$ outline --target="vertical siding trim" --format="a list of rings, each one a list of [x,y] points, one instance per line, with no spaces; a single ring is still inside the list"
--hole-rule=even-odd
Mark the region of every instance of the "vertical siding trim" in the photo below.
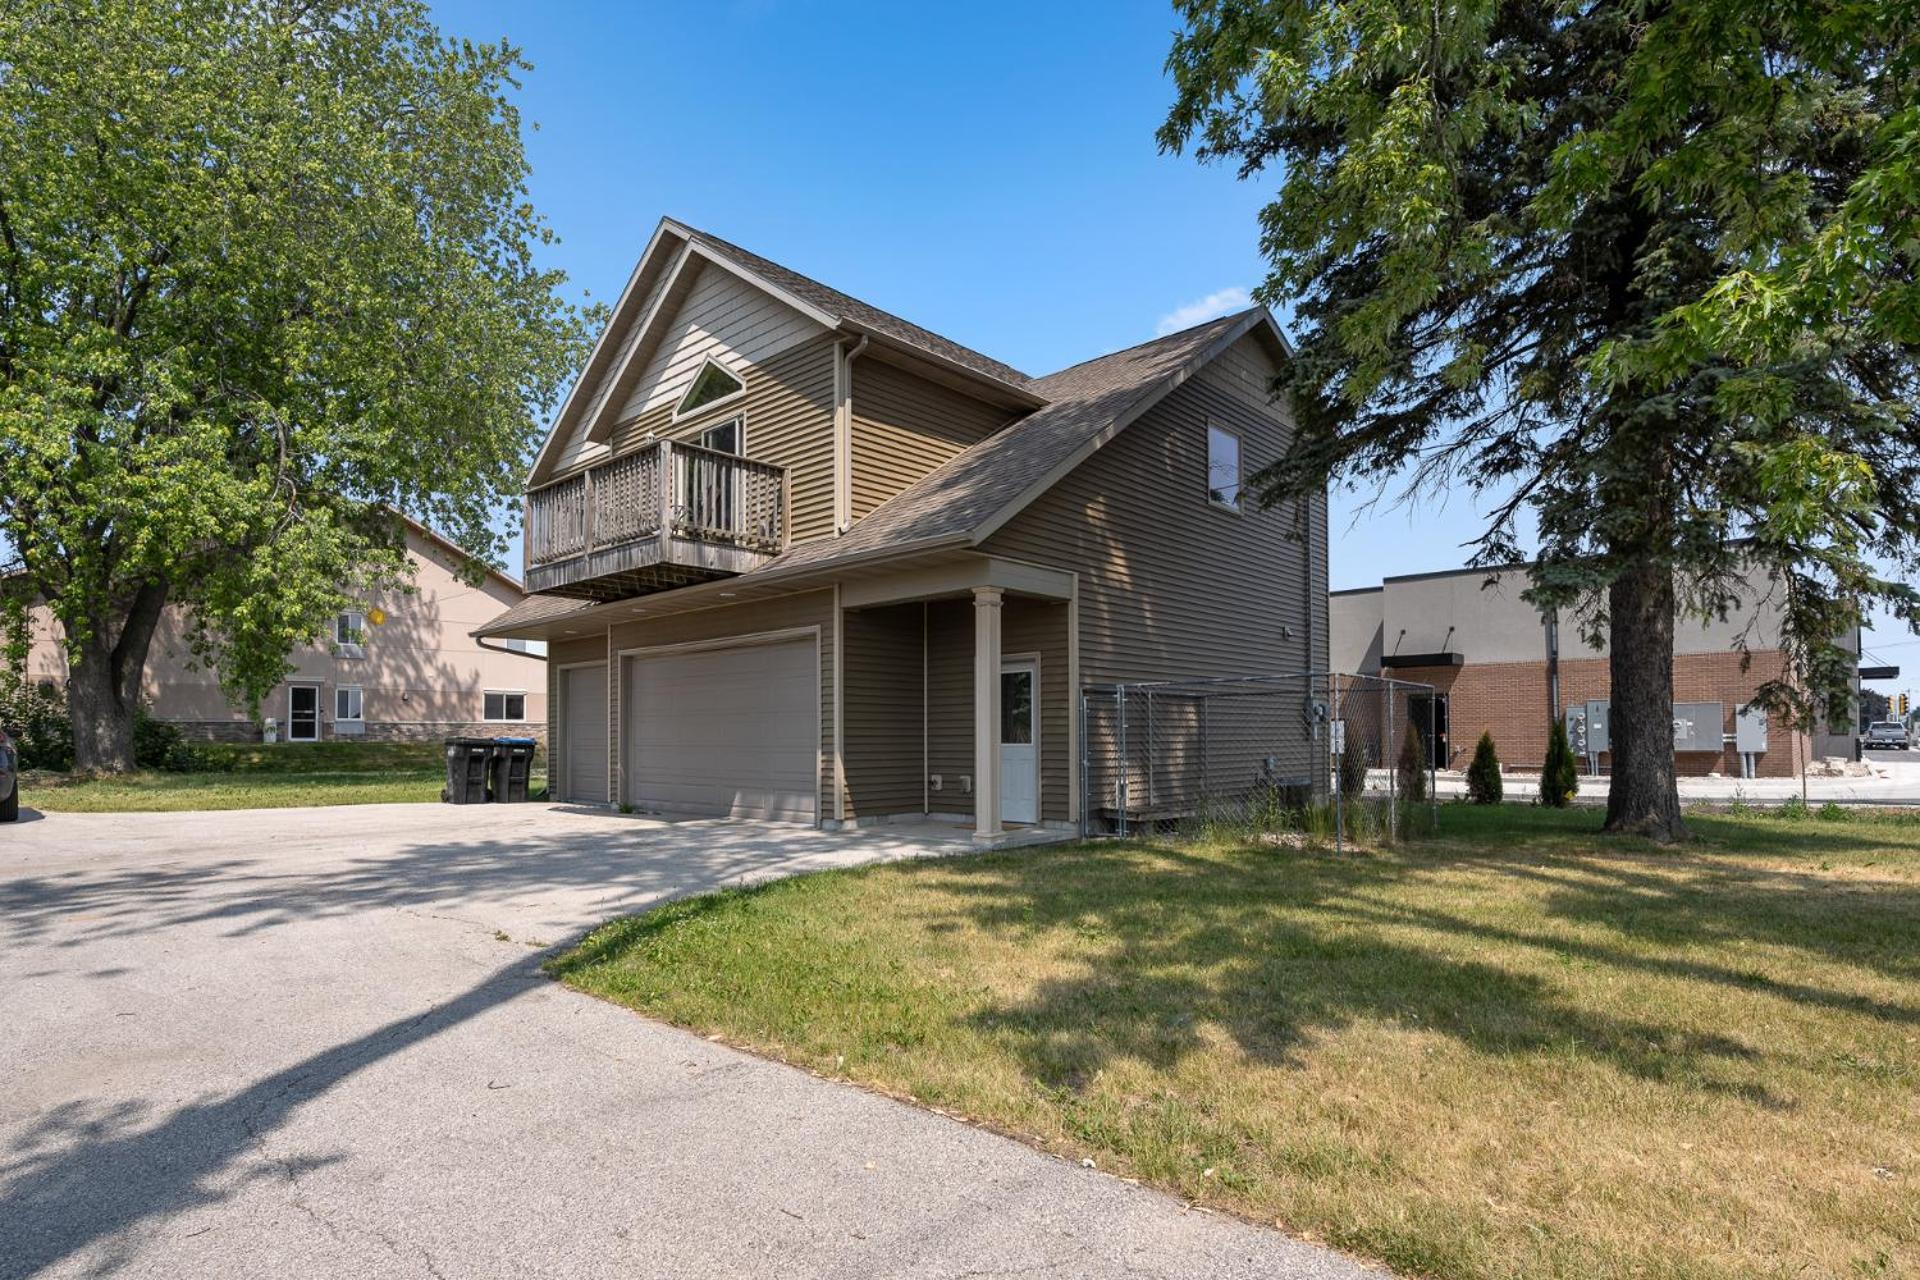
[[[930,646],[929,615],[930,601],[922,600],[922,760],[921,775],[923,802],[922,814],[931,814],[930,771],[930,686],[929,663]]]
[[[1081,740],[1080,633],[1080,573],[1072,574],[1072,586],[1067,606],[1067,726],[1068,822],[1076,824],[1080,823],[1083,799],[1084,770],[1080,766],[1084,748]]]
[[[619,753],[622,746],[619,718],[621,699],[619,673],[612,641],[612,632],[610,627],[604,636],[605,641],[608,699],[607,717],[608,737],[607,767],[608,771],[606,794],[616,809],[628,802],[624,794],[624,771],[619,765]]]
[[[844,746],[844,647],[845,615],[841,605],[841,585],[836,582],[833,588],[833,660],[834,680],[832,696],[833,745],[834,820],[838,823],[845,822],[847,793]]]

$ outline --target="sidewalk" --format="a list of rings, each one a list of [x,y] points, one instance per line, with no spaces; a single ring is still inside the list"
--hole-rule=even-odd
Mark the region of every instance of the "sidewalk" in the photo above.
[[[1742,803],[1773,806],[1804,797],[1808,804],[1920,805],[1920,759],[1910,763],[1884,764],[1877,761],[1869,763],[1870,777],[1810,777],[1798,778],[1681,777],[1677,782],[1682,803]],[[1509,801],[1530,801],[1538,797],[1538,773],[1508,773],[1503,775],[1504,797]],[[1610,778],[1580,775],[1577,803],[1604,803],[1609,793]],[[1467,793],[1464,772],[1442,771],[1436,775],[1436,792],[1442,799],[1461,798]],[[1385,789],[1387,773],[1376,769],[1369,777],[1369,790]]]

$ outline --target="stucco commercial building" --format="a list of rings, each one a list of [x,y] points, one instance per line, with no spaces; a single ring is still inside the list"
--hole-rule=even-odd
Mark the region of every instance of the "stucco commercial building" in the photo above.
[[[177,724],[190,739],[258,742],[269,719],[279,741],[364,740],[426,740],[454,734],[545,736],[547,714],[544,646],[509,641],[481,643],[471,632],[527,596],[511,576],[492,569],[475,585],[459,576],[467,554],[422,525],[407,521],[406,548],[414,569],[411,591],[376,592],[334,618],[331,634],[288,655],[293,670],[263,698],[257,720],[227,698],[215,673],[195,663],[188,641],[188,617],[172,605],[163,614],[148,656],[142,696],[150,715]],[[68,673],[60,626],[43,605],[30,610],[29,680],[65,689]]]
[[[1387,577],[1380,586],[1334,592],[1330,596],[1330,645],[1334,670],[1388,676],[1431,684],[1438,695],[1434,753],[1442,768],[1464,768],[1482,731],[1491,731],[1504,765],[1524,771],[1541,767],[1551,722],[1572,712],[1576,752],[1589,764],[1583,738],[1590,714],[1595,744],[1604,744],[1610,685],[1608,648],[1588,645],[1571,619],[1555,619],[1521,598],[1529,582],[1525,565],[1494,570],[1471,569]],[[1837,733],[1806,734],[1749,712],[1744,745],[1761,749],[1742,753],[1741,717],[1760,686],[1784,672],[1785,656],[1779,647],[1779,612],[1769,579],[1757,573],[1749,580],[1746,608],[1709,623],[1683,618],[1675,624],[1675,759],[1681,774],[1742,776],[1750,754],[1754,777],[1791,777],[1813,758],[1855,755],[1852,725],[1840,722]],[[1611,767],[1610,752],[1600,749],[1591,755],[1603,773]]]

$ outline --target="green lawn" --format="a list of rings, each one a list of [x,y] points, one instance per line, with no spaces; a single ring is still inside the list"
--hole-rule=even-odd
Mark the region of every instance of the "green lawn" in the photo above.
[[[217,744],[198,748],[210,768],[195,772],[143,771],[127,776],[90,778],[42,772],[23,775],[20,803],[31,809],[74,812],[155,812],[439,801],[445,778],[442,749],[438,743],[374,743],[328,742],[308,744]],[[545,785],[543,758],[537,755],[531,788],[536,795]]]
[[[829,873],[690,900],[604,927],[550,967],[571,985],[710,1035],[976,1120],[1048,1149],[1383,1261],[1406,1274],[1457,1277],[1900,1276],[1920,1269],[1920,818],[1693,815],[1694,842],[1674,850],[1598,839],[1599,812],[1446,808],[1441,839],[1383,852],[1337,855],[1238,845],[1097,844]]]

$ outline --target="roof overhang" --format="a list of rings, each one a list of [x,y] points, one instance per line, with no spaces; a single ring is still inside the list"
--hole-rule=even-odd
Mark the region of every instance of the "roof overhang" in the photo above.
[[[923,569],[968,560],[988,560],[968,550],[961,540],[945,539],[883,549],[862,557],[783,567],[776,561],[764,568],[706,583],[598,604],[580,602],[579,607],[524,621],[513,620],[514,609],[470,633],[477,638],[559,640],[572,636],[594,634],[612,624],[709,608],[755,602],[843,585],[850,593],[859,591],[864,580],[895,575],[907,568]],[[1022,579],[1016,583],[980,583],[1033,594],[1050,594],[1060,585],[1053,579],[1029,581]],[[877,604],[879,593],[869,592],[863,598]],[[553,597],[532,597],[543,602]]]

